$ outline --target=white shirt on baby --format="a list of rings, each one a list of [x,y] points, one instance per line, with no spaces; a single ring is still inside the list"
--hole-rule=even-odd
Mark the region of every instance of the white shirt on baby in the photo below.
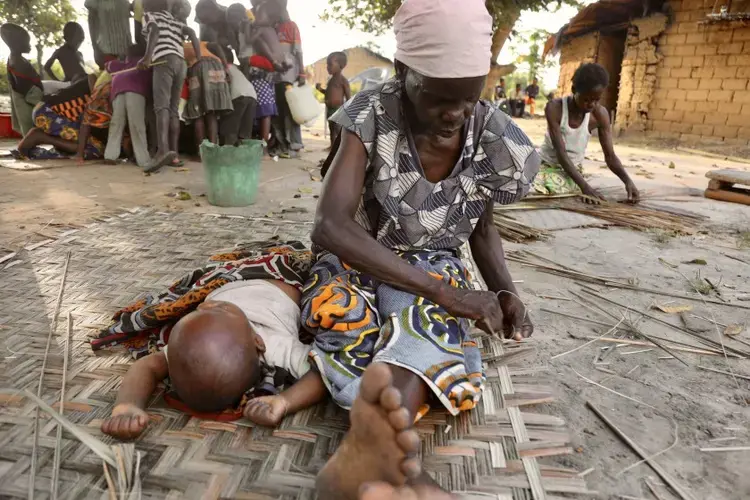
[[[304,344],[299,340],[300,307],[278,287],[271,283],[263,280],[248,280],[229,283],[210,293],[205,300],[225,301],[236,305],[243,311],[254,330],[263,340],[266,346],[265,359],[269,364],[286,370],[297,380],[310,370],[308,357],[311,347]]]

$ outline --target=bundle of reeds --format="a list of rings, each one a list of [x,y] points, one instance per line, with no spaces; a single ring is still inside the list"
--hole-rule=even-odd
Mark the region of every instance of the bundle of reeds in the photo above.
[[[535,228],[524,224],[506,216],[496,211],[494,215],[494,223],[503,239],[518,243],[529,241],[544,239],[549,236],[549,232],[545,230]]]
[[[531,227],[508,217],[508,212],[518,210],[558,209],[570,211],[603,220],[611,224],[640,231],[660,230],[679,235],[688,235],[697,233],[699,223],[705,220],[705,217],[683,210],[649,204],[646,200],[663,199],[672,196],[693,194],[684,190],[666,192],[641,192],[642,202],[636,205],[619,202],[608,201],[597,204],[586,204],[580,195],[534,196],[527,197],[523,202],[513,205],[495,207],[495,222],[503,238],[516,242],[539,239],[549,236],[549,232]],[[600,190],[606,196],[610,190]]]

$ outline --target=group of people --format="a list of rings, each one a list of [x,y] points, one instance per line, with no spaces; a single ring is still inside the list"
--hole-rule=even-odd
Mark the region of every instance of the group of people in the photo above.
[[[256,246],[213,257],[218,263],[190,273],[162,294],[150,296],[116,313],[114,323],[92,342],[93,349],[125,344],[138,359],[124,378],[111,416],[102,422],[102,432],[120,439],[135,439],[148,429],[147,403],[159,383],[166,380],[169,403],[202,418],[231,419],[245,417],[259,425],[277,426],[284,417],[330,397],[351,413],[351,430],[317,478],[318,496],[329,500],[452,499],[423,469],[416,457],[421,442],[412,425],[434,405],[455,414],[475,408],[485,383],[480,352],[470,333],[472,322],[487,333],[519,340],[529,337],[535,328],[506,265],[502,241],[493,223],[493,205],[515,203],[533,190],[545,194],[579,191],[591,202],[603,198],[581,175],[580,166],[590,133],[597,129],[608,166],[624,182],[630,201],[638,201],[638,191],[614,153],[609,115],[599,102],[610,80],[598,64],[583,64],[573,78],[573,94],[547,103],[548,132],[540,152],[508,115],[480,97],[489,71],[493,22],[483,0],[467,0],[456,10],[454,0],[408,0],[393,18],[397,44],[395,77],[349,99],[349,87],[335,77],[326,90],[330,121],[337,127],[312,234],[313,250],[297,242]],[[185,10],[151,10],[157,0],[145,0],[143,19],[144,46],[121,62],[109,61],[110,83],[81,81],[90,88],[92,99],[78,102],[86,114],[107,84],[130,120],[130,93],[138,94],[131,107],[141,109],[144,100],[153,99],[158,130],[174,132],[175,105],[190,58],[190,84],[206,89],[195,109],[211,137],[221,109],[205,109],[205,102],[237,109],[236,100],[218,96],[228,84],[222,54],[230,36],[237,36],[240,53],[250,65],[231,70],[231,83],[247,75],[257,93],[257,109],[265,107],[273,86],[264,74],[285,72],[284,81],[292,79],[301,60],[293,28],[271,29],[278,10],[270,0],[254,3],[255,23],[250,27],[239,7],[220,8],[211,0],[201,0],[197,7],[203,42],[199,42],[184,25]],[[59,114],[71,109],[58,101],[35,107],[35,127],[48,135],[48,109]],[[488,291],[476,290],[459,249],[467,243]],[[329,56],[329,72],[337,75],[346,63],[339,53]],[[21,78],[13,90],[26,99],[34,83]],[[159,154],[172,151],[172,134],[159,138]],[[247,42],[268,54],[270,65],[248,50]],[[55,57],[75,62],[75,44]],[[291,47],[280,51],[273,34],[281,33]],[[143,96],[144,89],[153,72],[153,96]],[[82,122],[96,129],[98,116],[93,113]],[[13,58],[13,77],[26,68]],[[127,88],[115,77],[129,74]],[[192,38],[190,46],[182,46],[184,36]],[[225,124],[223,115],[219,119],[220,137]],[[291,148],[297,136],[287,136]]]
[[[79,23],[69,21],[63,29],[64,43],[43,66],[49,80],[43,78],[23,55],[31,50],[29,34],[19,25],[3,24],[0,34],[11,52],[8,62],[8,76],[11,88],[13,128],[24,136],[18,147],[17,155],[36,159],[69,154],[80,160],[102,158],[111,163],[125,157],[131,158],[148,173],[167,165],[181,166],[178,151],[196,151],[203,140],[222,145],[237,145],[256,136],[267,143],[269,153],[285,158],[297,156],[303,147],[300,126],[294,121],[285,95],[289,85],[305,83],[300,31],[288,14],[285,0],[253,0],[249,8],[237,3],[225,8],[213,0],[200,0],[196,6],[196,20],[201,28],[198,35],[186,23],[193,7],[186,0],[110,0],[87,0],[89,32],[100,71],[96,75],[88,73],[79,49],[87,34]],[[65,74],[59,83],[52,66],[57,61]],[[130,35],[131,16],[135,27],[135,38]],[[53,152],[40,145],[55,146]]]
[[[495,88],[494,96],[494,100],[497,105],[503,102],[507,102],[508,113],[513,117],[522,119],[525,115],[525,111],[527,104],[529,108],[530,117],[534,117],[536,112],[536,100],[540,91],[537,78],[533,78],[531,83],[524,90],[519,82],[515,85],[515,90],[509,93],[506,90],[506,83],[504,78],[501,78]]]

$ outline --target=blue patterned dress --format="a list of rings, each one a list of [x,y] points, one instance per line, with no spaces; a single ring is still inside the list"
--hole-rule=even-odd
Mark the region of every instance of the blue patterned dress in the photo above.
[[[480,218],[491,202],[509,204],[518,201],[529,192],[531,183],[539,168],[540,160],[528,137],[503,113],[487,102],[479,102],[465,127],[463,153],[447,179],[432,184],[424,175],[415,146],[403,114],[401,84],[394,79],[377,88],[359,93],[330,119],[357,136],[364,144],[368,157],[365,184],[355,220],[381,244],[389,248],[413,265],[455,287],[469,288],[472,280],[456,251],[467,242]],[[335,401],[344,408],[350,408],[358,392],[360,376],[372,361],[384,362],[411,370],[422,378],[445,408],[453,414],[473,408],[479,400],[484,382],[479,351],[469,333],[470,321],[452,316],[441,306],[376,280],[351,268],[334,255],[324,252],[319,255],[303,291],[302,327],[316,338],[311,355]]]

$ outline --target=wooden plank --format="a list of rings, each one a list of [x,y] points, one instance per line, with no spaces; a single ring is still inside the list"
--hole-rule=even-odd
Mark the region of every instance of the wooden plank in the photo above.
[[[703,195],[707,198],[722,201],[747,205],[750,205],[750,194],[739,192],[741,190],[713,189],[707,189]]]
[[[750,172],[733,169],[723,169],[721,170],[713,170],[706,173],[707,178],[730,184],[738,184],[750,186]]]

